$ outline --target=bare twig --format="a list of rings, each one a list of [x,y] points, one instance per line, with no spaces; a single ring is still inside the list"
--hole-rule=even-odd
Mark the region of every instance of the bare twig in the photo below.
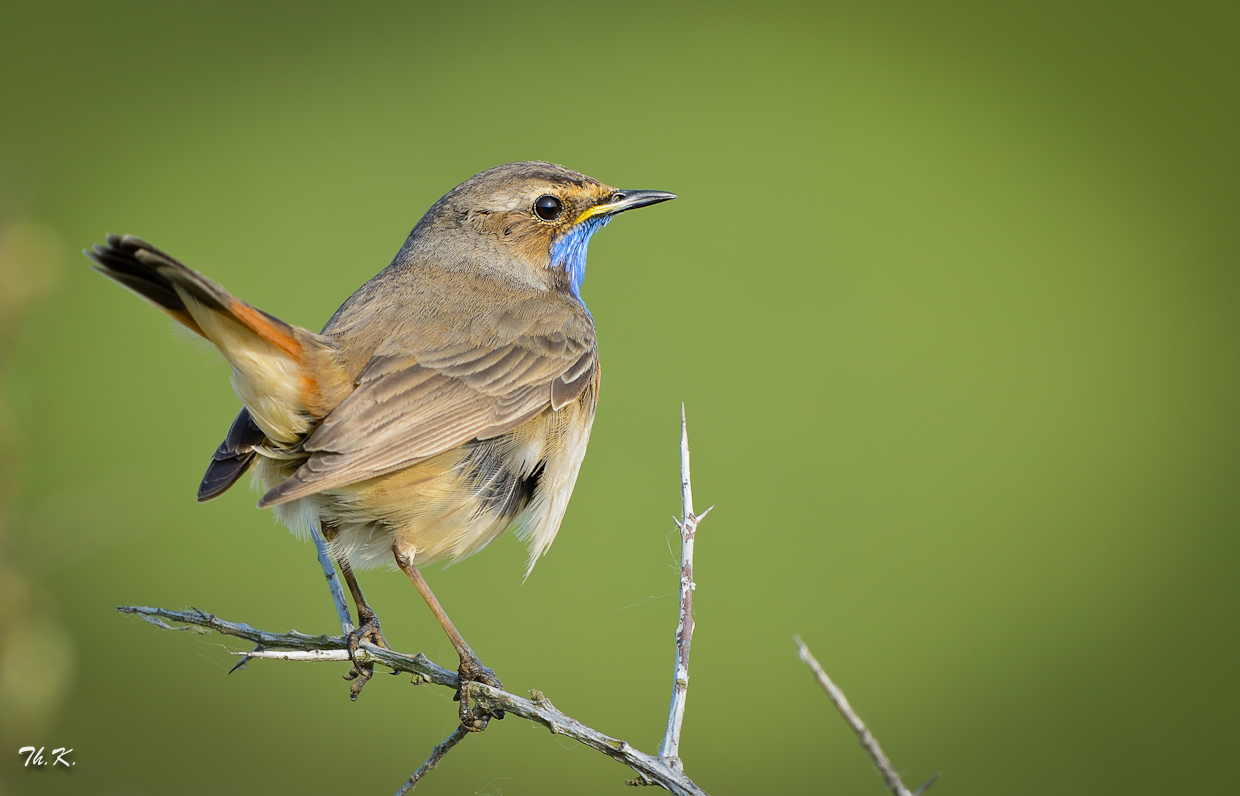
[[[341,625],[342,635],[347,635],[353,631],[354,627],[347,603],[326,542],[319,528],[315,525],[311,527],[310,536],[316,547],[317,557],[326,579],[331,593],[334,606]],[[229,670],[229,674],[245,667],[250,660],[256,657],[265,657],[256,655],[245,655]],[[259,652],[263,647],[257,646],[253,652]]]
[[[684,403],[682,403],[681,440],[680,444],[681,466],[682,519],[676,522],[681,534],[682,547],[680,584],[679,619],[676,635],[676,652],[673,687],[665,736],[658,755],[679,772],[684,769],[678,754],[679,742],[687,698],[689,652],[695,625],[692,610],[692,599],[695,586],[693,579],[693,561],[695,534],[699,523],[710,511],[713,506],[699,516],[694,514],[690,473],[690,461]]]
[[[622,740],[612,738],[579,722],[560,711],[539,691],[531,691],[531,700],[476,682],[467,684],[462,699],[473,699],[481,710],[492,713],[502,710],[541,724],[554,734],[566,736],[607,755],[629,767],[642,778],[680,796],[706,796],[705,791],[664,759],[643,753]],[[239,654],[255,657],[283,657],[288,660],[347,661],[347,640],[341,636],[313,636],[297,632],[275,633],[256,629],[248,625],[229,622],[197,609],[183,612],[159,608],[123,606],[118,611],[135,615],[161,628],[172,630],[195,630],[201,628],[248,640],[260,646],[257,652]],[[434,664],[421,654],[409,656],[362,642],[355,657],[358,663],[375,662],[395,670],[414,674],[416,683],[432,683],[456,690],[460,686],[457,673]],[[179,623],[188,627],[175,627],[168,622]]]
[[[242,658],[234,670],[255,658],[311,662],[350,661],[355,665],[377,663],[397,671],[412,674],[414,685],[431,683],[459,691],[459,699],[486,714],[511,713],[540,724],[554,734],[567,736],[626,765],[639,775],[629,785],[657,785],[678,796],[708,796],[684,773],[678,750],[687,696],[689,655],[694,627],[692,610],[694,542],[698,526],[714,506],[697,516],[693,509],[687,426],[682,403],[681,456],[682,520],[676,521],[682,540],[679,613],[673,688],[666,733],[657,758],[580,723],[557,709],[541,692],[533,689],[529,700],[479,682],[460,683],[457,673],[433,663],[420,653],[411,657],[362,640],[351,657],[348,638],[354,626],[326,543],[317,529],[312,533],[321,566],[328,581],[342,629],[342,636],[309,635],[296,631],[277,633],[223,620],[200,610],[182,611],[127,605],[117,609],[164,629],[205,633],[213,631],[250,641],[256,645],[252,651],[232,653]],[[872,734],[800,639],[795,639],[800,655],[857,736],[895,796],[920,796],[938,779],[938,773],[914,793],[908,790]],[[405,795],[469,733],[462,725],[440,743],[397,792],[397,796]]]
[[[446,739],[435,747],[426,761],[420,766],[415,771],[402,787],[396,792],[395,796],[403,796],[415,788],[419,780],[436,767],[440,761],[453,747],[471,733],[462,726],[458,726]]]
[[[911,793],[906,787],[876,740],[864,723],[852,708],[845,695],[829,677],[799,637],[793,637],[799,649],[800,657],[809,667],[820,685],[857,736],[861,744],[881,774],[889,788],[895,796],[919,796],[927,790],[938,777],[937,773],[917,791]]]
[[[136,615],[148,622],[162,628],[172,630],[194,630],[200,628],[248,640],[258,645],[258,649],[249,653],[237,653],[255,658],[270,657],[272,650],[300,650],[315,654],[302,658],[289,655],[288,660],[319,660],[323,661],[348,660],[348,642],[343,636],[307,635],[294,630],[289,633],[275,633],[256,629],[246,624],[232,623],[197,609],[185,612],[139,606],[121,606],[116,609],[123,613]],[[428,682],[456,689],[459,682],[457,673],[434,664],[422,655],[408,656],[378,647],[368,642],[362,642],[357,653],[357,663],[378,663],[397,671],[402,671],[418,676],[421,682]],[[344,651],[344,655],[339,657],[326,654],[329,650]],[[181,623],[183,627],[170,626],[167,621]]]

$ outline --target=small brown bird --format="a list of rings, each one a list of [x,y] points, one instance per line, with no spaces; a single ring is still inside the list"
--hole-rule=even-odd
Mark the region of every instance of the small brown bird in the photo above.
[[[587,446],[598,395],[600,371],[593,320],[579,294],[591,234],[623,211],[676,198],[666,192],[618,190],[556,164],[524,162],[499,166],[470,178],[436,202],[414,228],[391,264],[349,297],[318,334],[282,321],[235,298],[213,282],[138,238],[109,235],[106,244],[87,252],[102,273],[129,288],[216,346],[231,365],[233,386],[244,405],[215,454],[199,487],[200,502],[222,494],[252,466],[264,493],[259,503],[301,537],[320,529],[353,595],[359,622],[349,641],[354,652],[362,639],[387,647],[377,618],[363,597],[352,570],[393,563],[408,575],[434,613],[459,654],[461,682],[500,683],[465,643],[419,573],[418,566],[475,554],[509,528],[529,543],[529,571],[553,541],[563,517]],[[486,726],[462,699],[461,722],[473,730]],[[373,667],[354,665],[354,699]]]

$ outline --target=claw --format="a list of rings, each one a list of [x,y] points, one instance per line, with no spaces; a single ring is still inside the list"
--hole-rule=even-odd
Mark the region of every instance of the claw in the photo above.
[[[342,678],[350,682],[350,701],[356,701],[362,690],[373,675],[374,662],[359,663],[355,657],[363,640],[385,649],[391,649],[382,634],[378,617],[372,612],[365,616],[358,616],[362,624],[347,635],[348,649],[352,667]]]
[[[462,657],[458,671],[461,686],[453,699],[460,702],[459,715],[462,727],[472,732],[480,732],[486,729],[491,718],[503,719],[505,714],[504,710],[484,711],[471,707],[469,684],[478,682],[499,690],[503,689],[502,684],[491,669],[483,665],[476,657]]]

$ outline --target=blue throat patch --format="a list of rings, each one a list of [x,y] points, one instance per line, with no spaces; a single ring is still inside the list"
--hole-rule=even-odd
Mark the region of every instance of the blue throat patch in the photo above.
[[[611,216],[595,216],[572,228],[553,243],[550,253],[551,268],[563,267],[568,278],[573,295],[580,299],[580,290],[584,277],[588,246],[591,236],[610,221]]]

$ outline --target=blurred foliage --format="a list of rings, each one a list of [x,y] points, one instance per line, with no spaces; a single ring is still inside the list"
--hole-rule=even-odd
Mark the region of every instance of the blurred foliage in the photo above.
[[[1226,791],[1228,754],[1238,746],[1238,445],[1240,55],[1235,4],[597,4],[43,3],[0,7],[0,193],[77,249],[116,231],[140,234],[279,318],[317,328],[352,290],[386,264],[422,211],[457,182],[493,164],[532,157],[557,161],[623,187],[675,190],[680,200],[619,220],[594,240],[584,294],[598,323],[605,377],[593,441],[559,540],[523,585],[521,546],[510,537],[429,581],[472,645],[513,691],[539,687],[564,711],[649,751],[661,738],[672,671],[678,402],[687,402],[698,503],[719,505],[697,537],[697,630],[682,752],[688,772],[711,792],[882,792],[878,777],[797,659],[791,636],[801,634],[912,782],[942,769],[941,794]],[[311,550],[274,525],[244,488],[197,506],[196,481],[238,406],[218,361],[176,341],[162,315],[91,273],[84,258],[11,334],[3,387],[10,414],[6,559],[63,625],[80,665],[55,720],[42,728],[3,708],[5,742],[75,748],[73,771],[24,771],[2,754],[11,790],[21,794],[391,792],[454,726],[449,695],[380,677],[351,705],[340,667],[258,664],[226,677],[231,660],[219,638],[168,634],[114,614],[115,604],[192,605],[261,627],[330,631],[333,615]],[[626,773],[603,757],[511,719],[460,745],[418,793],[622,793]],[[362,580],[394,646],[450,662],[451,650],[404,577],[380,570]]]
[[[21,461],[9,444],[13,423],[5,404],[0,400],[0,717],[0,743],[13,751],[27,744],[28,736],[48,731],[71,685],[76,665],[74,643],[56,616],[45,590],[32,584],[19,563],[8,559],[10,521],[10,470]],[[63,242],[53,230],[27,219],[5,219],[3,212],[8,209],[0,205],[0,376],[6,375],[12,334],[31,304],[52,289],[62,274],[67,252]],[[0,788],[16,766],[13,756],[5,756],[0,767]]]

